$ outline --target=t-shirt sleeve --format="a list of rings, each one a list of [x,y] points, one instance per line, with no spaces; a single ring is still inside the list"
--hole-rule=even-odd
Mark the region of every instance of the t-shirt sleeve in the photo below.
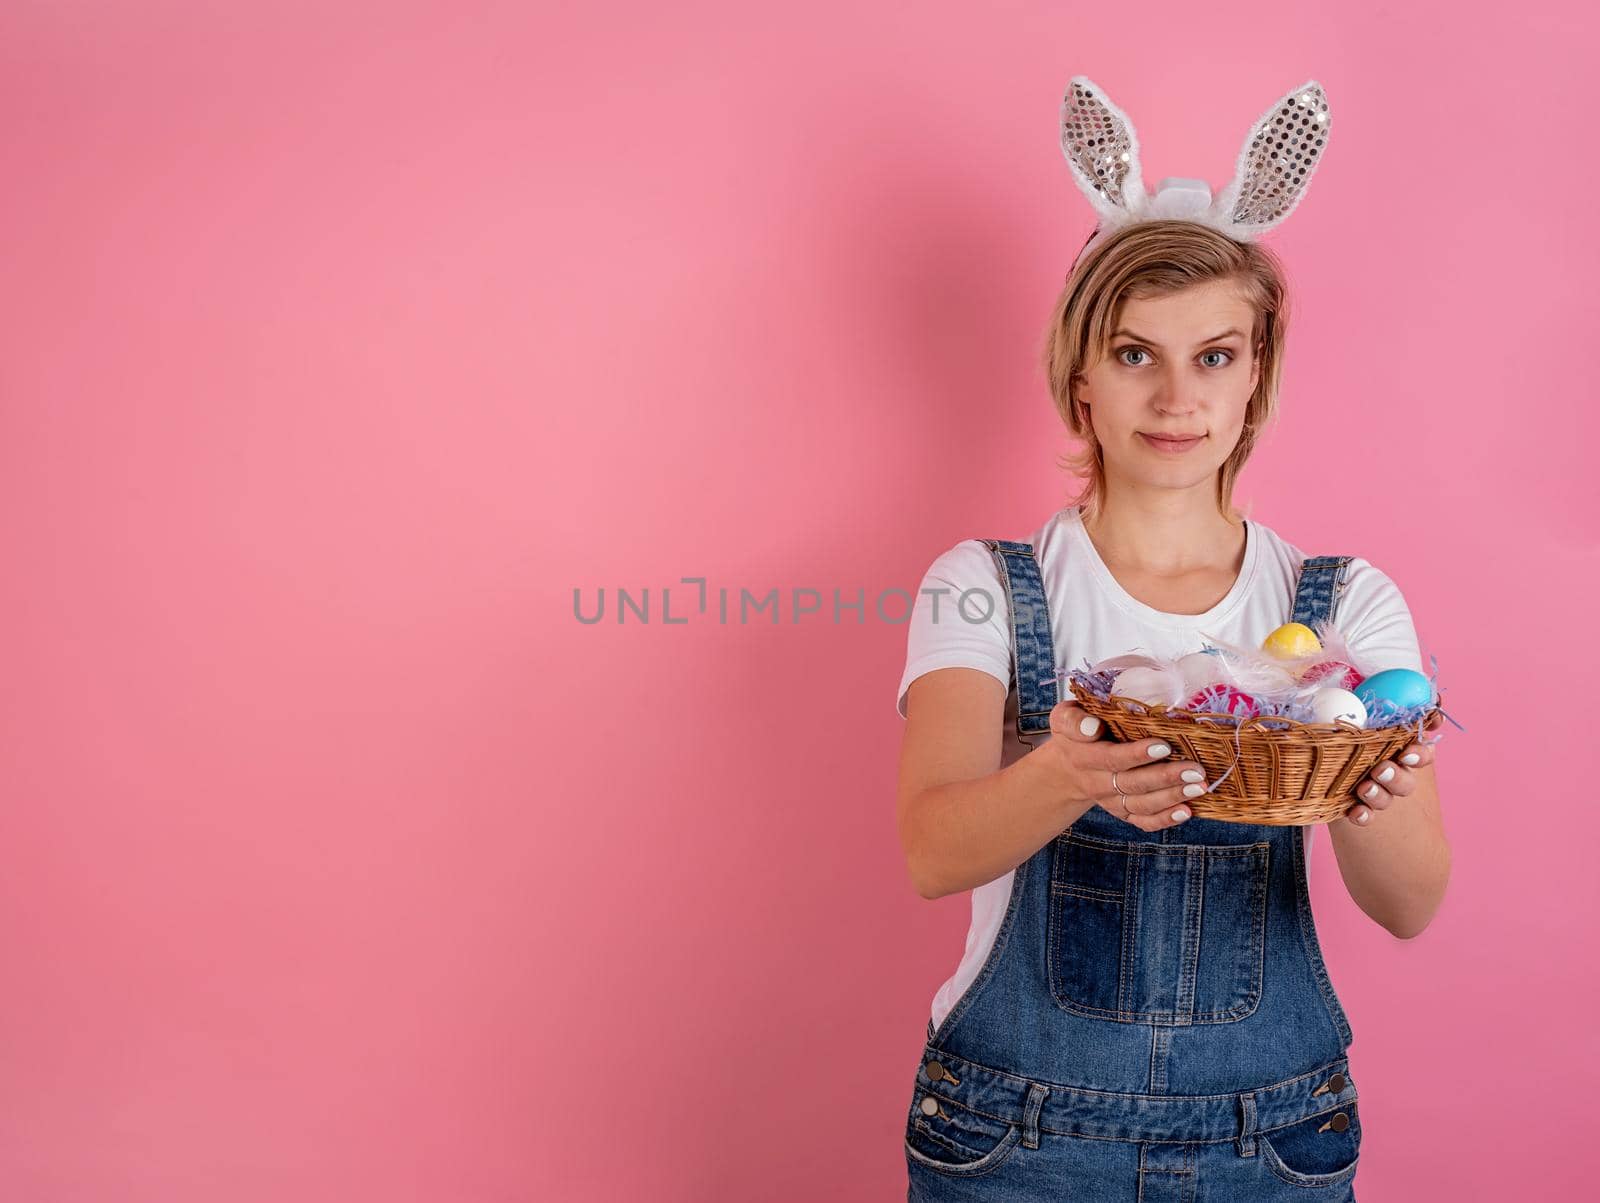
[[[899,684],[897,710],[902,719],[906,716],[906,693],[915,678],[940,668],[967,667],[985,671],[1009,686],[1011,675],[1010,625],[1005,592],[992,551],[979,540],[964,540],[936,558],[921,582],[908,624],[906,665]]]
[[[1406,600],[1393,580],[1365,559],[1356,556],[1349,567],[1345,592],[1339,603],[1336,622],[1353,656],[1365,671],[1374,673],[1393,668],[1407,668],[1428,675],[1423,665],[1418,636]]]

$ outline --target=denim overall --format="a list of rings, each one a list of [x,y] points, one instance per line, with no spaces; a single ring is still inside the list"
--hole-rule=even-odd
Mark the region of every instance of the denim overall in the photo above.
[[[936,1031],[931,1018],[905,1126],[910,1200],[1077,1201],[1084,1203],[1241,1203],[1258,1200],[1351,1200],[1362,1131],[1346,1051],[1354,1038],[1320,953],[1307,887],[1304,827],[1249,825],[1198,817],[1148,833],[1096,806],[1016,868],[1010,902],[986,963]],[[1000,566],[1010,612],[1020,740],[1048,738],[1048,715],[1056,700],[1054,646],[1039,568],[1030,543],[986,539]],[[1332,619],[1350,557],[1308,558],[1302,569],[1289,622]]]

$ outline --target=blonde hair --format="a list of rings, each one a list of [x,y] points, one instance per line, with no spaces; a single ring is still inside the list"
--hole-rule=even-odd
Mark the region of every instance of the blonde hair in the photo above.
[[[1059,465],[1085,481],[1074,501],[1088,518],[1103,504],[1106,486],[1103,451],[1094,434],[1086,409],[1073,394],[1073,379],[1107,351],[1125,299],[1167,295],[1210,281],[1233,280],[1256,314],[1251,344],[1260,366],[1259,380],[1248,402],[1240,438],[1217,475],[1216,501],[1220,512],[1235,522],[1243,516],[1232,505],[1233,485],[1268,423],[1275,417],[1288,313],[1287,288],[1281,265],[1270,250],[1255,242],[1242,243],[1197,222],[1178,220],[1141,221],[1114,232],[1072,269],[1054,308],[1043,352],[1043,367],[1057,409],[1071,434],[1084,445],[1063,455]]]

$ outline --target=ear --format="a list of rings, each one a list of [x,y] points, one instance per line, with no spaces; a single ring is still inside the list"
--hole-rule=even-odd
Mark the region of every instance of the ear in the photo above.
[[[1104,227],[1122,225],[1144,208],[1146,201],[1137,136],[1131,121],[1087,76],[1075,75],[1071,79],[1060,109],[1060,137],[1062,150],[1071,168],[1076,183],[1100,217]]]
[[[1239,153],[1233,179],[1216,200],[1214,212],[1246,235],[1255,235],[1281,223],[1304,195],[1324,149],[1332,119],[1326,95],[1319,82],[1311,80],[1280,97],[1253,125]]]

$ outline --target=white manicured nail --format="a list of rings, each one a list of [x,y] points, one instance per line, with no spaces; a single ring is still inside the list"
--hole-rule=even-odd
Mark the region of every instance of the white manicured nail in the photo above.
[[[1386,782],[1393,777],[1395,769],[1391,766],[1386,766],[1376,775],[1375,780],[1379,782]]]
[[[1371,811],[1364,810],[1358,814],[1357,819],[1359,823],[1365,824],[1370,817]]]
[[[1190,769],[1184,771],[1181,775],[1181,779],[1186,782],[1202,782],[1204,779],[1204,775],[1200,770],[1194,769]]]
[[[1189,812],[1185,809],[1180,808],[1172,812],[1172,817],[1175,822],[1181,822],[1186,820],[1189,816]]]
[[[1152,759],[1158,759],[1170,755],[1171,751],[1170,747],[1163,743],[1158,743],[1149,747],[1148,754]]]
[[[1402,757],[1402,763],[1408,766],[1414,766],[1419,763],[1420,759],[1419,755],[1415,753],[1408,753]]]
[[[1185,785],[1182,791],[1183,795],[1191,798],[1199,796],[1205,793],[1205,786],[1197,784]]]
[[[1379,787],[1375,784],[1369,784],[1363,792],[1364,796],[1370,800],[1376,797],[1379,791]]]
[[[1093,736],[1098,732],[1100,724],[1100,720],[1092,715],[1084,718],[1080,724],[1081,733],[1087,736]]]

